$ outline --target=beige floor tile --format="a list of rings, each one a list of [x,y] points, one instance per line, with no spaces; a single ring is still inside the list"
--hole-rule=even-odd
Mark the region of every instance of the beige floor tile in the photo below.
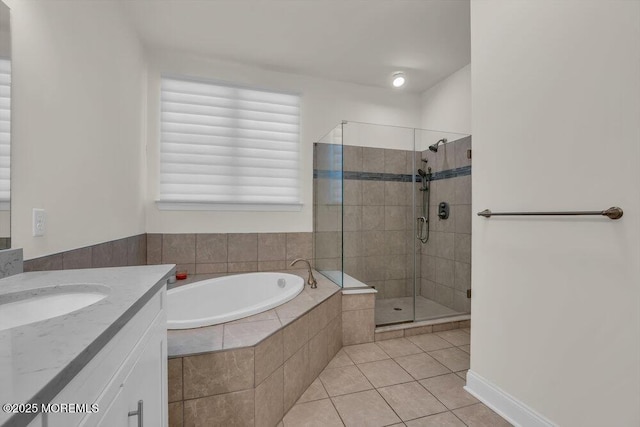
[[[447,348],[453,347],[453,344],[452,344],[435,334],[424,334],[422,335],[411,336],[406,339],[408,339],[419,347],[426,352]]]
[[[347,427],[354,426],[380,427],[390,425],[401,421],[390,407],[384,400],[377,391],[371,390],[332,398],[332,399],[342,419]]]
[[[481,403],[475,405],[469,406],[455,410],[454,414],[470,427],[509,427],[512,425],[487,407]]]
[[[466,382],[454,374],[449,374],[447,375],[439,376],[430,378],[420,381],[421,384],[435,396],[445,405],[450,409],[454,409],[478,403],[477,399],[463,389]]]
[[[329,363],[326,368],[327,369],[349,366],[355,365],[353,362],[342,348],[333,358]]]
[[[451,371],[432,357],[424,353],[412,355],[399,357],[394,359],[398,364],[417,380],[423,379],[439,375],[445,374]]]
[[[336,396],[344,394],[357,392],[374,388],[356,366],[348,366],[345,367],[329,369],[325,369],[319,377],[329,396]]]
[[[403,421],[409,420],[445,411],[448,409],[441,403],[430,393],[422,387],[419,383],[414,381],[409,383],[395,385],[378,389],[378,391],[386,401]]]
[[[450,348],[446,349],[438,350],[427,353],[437,360],[448,368],[455,372],[467,369],[469,369],[470,361],[470,355],[461,350],[457,348]]]
[[[422,350],[406,338],[398,338],[394,339],[380,341],[376,343],[392,358],[414,354],[421,353]]]
[[[378,388],[413,381],[413,379],[401,366],[391,359],[384,360],[366,363],[358,365],[358,367],[364,374],[374,387]]]
[[[448,412],[442,413],[406,422],[406,427],[465,427],[465,424],[452,413]]]
[[[456,372],[456,376],[457,375],[461,378],[466,381],[467,374],[468,370],[462,370],[464,371],[460,371]]]
[[[386,359],[390,357],[375,343],[366,343],[362,344],[347,346],[343,348],[352,361],[357,364],[369,362]]]
[[[284,427],[340,427],[344,426],[340,418],[333,405],[329,399],[325,399],[316,401],[298,404],[294,405],[291,409],[285,416],[283,420]]]
[[[454,329],[456,330],[452,330],[441,332],[435,334],[444,339],[452,344],[456,346],[469,345],[470,343],[470,334],[466,332],[459,329]]]
[[[319,378],[317,378],[307,389],[302,395],[299,399],[297,403],[302,403],[317,400],[328,398],[328,395],[326,391]]]
[[[463,345],[458,347],[459,348],[469,354],[470,354],[470,345]]]

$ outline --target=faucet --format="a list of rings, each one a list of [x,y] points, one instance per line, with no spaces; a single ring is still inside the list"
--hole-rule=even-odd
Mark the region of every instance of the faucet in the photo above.
[[[304,259],[300,258],[298,258],[291,262],[290,266],[294,266],[297,262],[302,261],[306,263],[308,270],[309,276],[307,280],[307,282],[310,286],[313,289],[317,288],[317,282],[312,273],[312,269],[309,260]]]

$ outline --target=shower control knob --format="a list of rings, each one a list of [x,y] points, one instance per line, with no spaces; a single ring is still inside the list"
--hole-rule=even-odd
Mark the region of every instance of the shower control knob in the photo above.
[[[448,219],[450,212],[449,204],[445,202],[441,202],[438,206],[438,217],[443,220],[444,220]]]

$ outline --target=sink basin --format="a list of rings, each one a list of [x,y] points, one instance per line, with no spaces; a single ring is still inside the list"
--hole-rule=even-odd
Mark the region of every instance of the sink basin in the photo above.
[[[7,294],[0,296],[0,331],[64,315],[78,310],[93,304],[105,298],[109,293],[109,288],[103,285],[91,284],[72,284],[68,285],[60,285]]]

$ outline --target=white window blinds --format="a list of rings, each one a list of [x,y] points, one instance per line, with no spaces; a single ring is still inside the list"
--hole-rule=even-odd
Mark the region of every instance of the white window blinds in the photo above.
[[[10,131],[11,75],[11,64],[10,60],[0,58],[0,210],[8,209],[8,204],[10,201]]]
[[[161,86],[161,147],[159,205],[191,204],[212,207],[218,205],[250,206],[256,209],[300,205],[299,175],[299,96],[174,78],[163,78]]]

